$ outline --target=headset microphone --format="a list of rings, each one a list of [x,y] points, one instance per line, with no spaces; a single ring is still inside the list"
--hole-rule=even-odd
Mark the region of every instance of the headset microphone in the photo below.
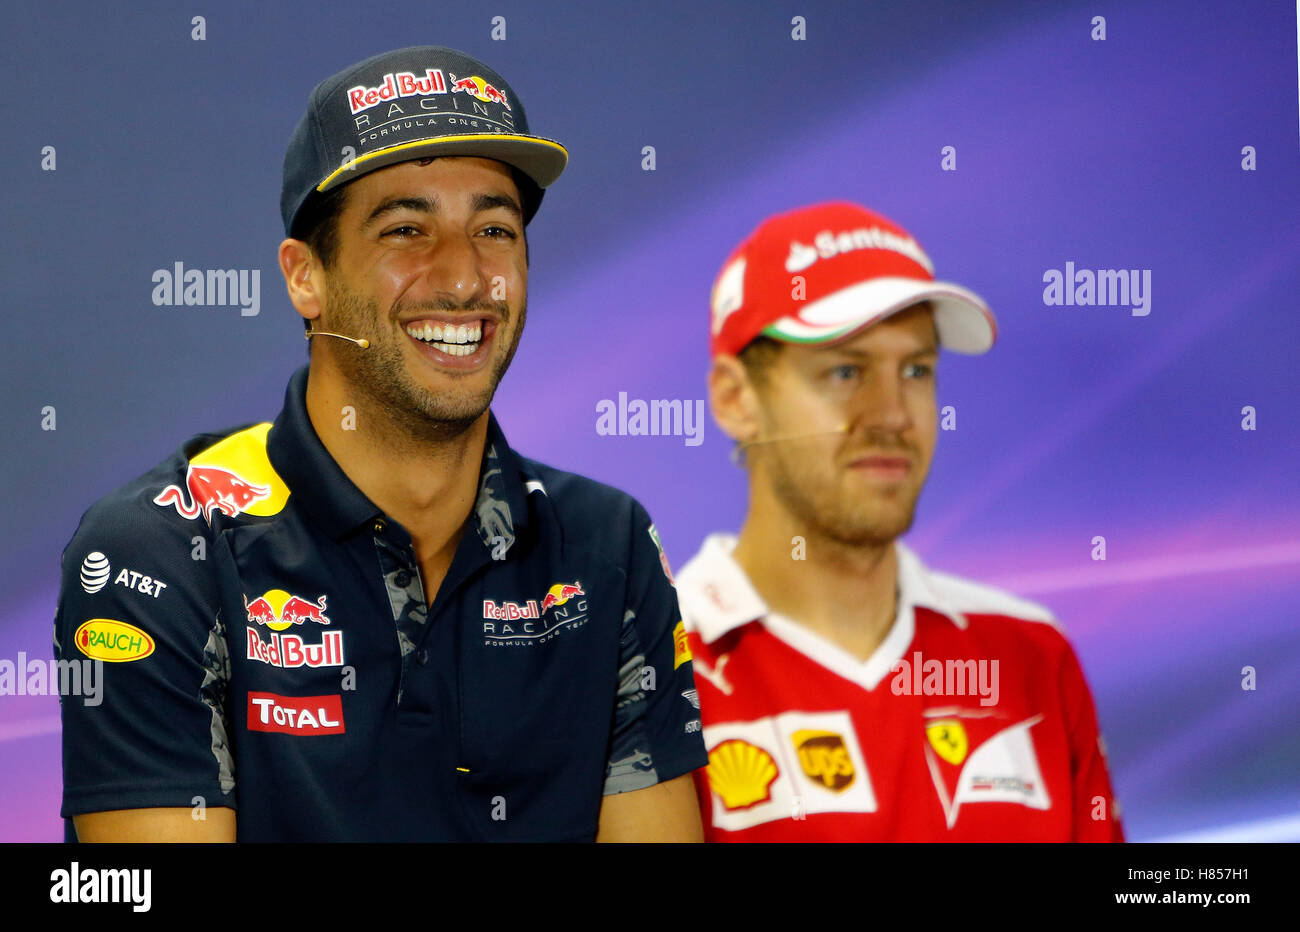
[[[368,340],[349,337],[338,333],[312,330],[310,328],[305,331],[304,336],[307,340],[314,336],[320,335],[336,337],[351,342],[364,349],[370,345]]]
[[[733,462],[739,462],[738,456],[745,448],[756,445],[775,442],[846,433],[849,428],[848,423],[843,423],[832,429],[801,433],[782,435],[755,440],[741,442],[734,448],[731,455]]]

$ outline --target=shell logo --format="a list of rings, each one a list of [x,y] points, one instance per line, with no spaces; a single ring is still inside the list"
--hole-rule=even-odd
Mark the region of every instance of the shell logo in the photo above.
[[[933,749],[942,759],[953,765],[960,765],[968,754],[968,738],[961,722],[954,719],[944,719],[931,722],[926,728],[926,734]]]
[[[75,632],[74,643],[81,652],[89,658],[109,662],[128,662],[144,658],[153,653],[155,648],[154,640],[140,628],[120,620],[97,618],[84,622]]]
[[[731,739],[722,742],[710,751],[707,775],[711,788],[718,794],[727,810],[745,809],[772,799],[770,789],[780,772],[772,756],[764,750],[741,739]]]

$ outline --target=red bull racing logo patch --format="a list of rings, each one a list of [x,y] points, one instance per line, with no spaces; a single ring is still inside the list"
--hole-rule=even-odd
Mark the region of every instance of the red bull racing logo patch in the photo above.
[[[426,69],[425,75],[419,76],[412,72],[386,73],[379,85],[374,87],[358,85],[348,89],[347,97],[351,113],[354,115],[386,101],[392,101],[399,98],[448,93],[447,81],[441,69]]]
[[[484,102],[493,102],[501,104],[508,109],[512,109],[504,93],[477,75],[458,79],[452,74],[451,90],[452,94],[461,92],[466,93]]]
[[[251,483],[236,473],[220,467],[190,465],[187,470],[185,490],[176,485],[167,486],[153,501],[160,506],[174,505],[179,515],[191,520],[201,516],[211,524],[211,513],[217,509],[231,518],[245,511],[254,503],[269,497],[271,492],[270,486]]]
[[[563,629],[579,627],[588,620],[586,594],[579,581],[572,583],[557,583],[552,585],[540,601],[532,599],[523,602],[483,600],[483,610],[485,643],[492,646],[513,645],[518,646],[544,642],[554,637]]]
[[[268,640],[264,640],[256,627],[247,627],[247,658],[283,668],[340,666],[344,664],[343,631],[324,631],[319,643],[308,643],[300,634],[286,633],[288,629],[310,622],[321,625],[330,625],[330,618],[325,614],[327,595],[321,595],[314,602],[280,589],[273,589],[250,601],[244,596],[246,614],[249,622],[272,630]]]

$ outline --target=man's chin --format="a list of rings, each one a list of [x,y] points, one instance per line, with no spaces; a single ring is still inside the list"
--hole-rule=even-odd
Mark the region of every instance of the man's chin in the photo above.
[[[492,393],[474,393],[469,396],[456,397],[450,392],[432,392],[424,390],[416,390],[411,412],[429,425],[440,425],[453,434],[461,432],[476,422],[490,407]]]
[[[904,512],[875,513],[849,516],[842,515],[824,528],[829,537],[842,544],[857,547],[876,547],[891,543],[909,531],[913,523],[914,513],[911,508]]]

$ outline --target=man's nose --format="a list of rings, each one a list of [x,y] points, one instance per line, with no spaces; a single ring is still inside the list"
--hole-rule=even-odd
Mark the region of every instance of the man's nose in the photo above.
[[[902,376],[895,373],[878,372],[865,382],[852,399],[848,419],[852,428],[901,433],[914,426],[912,414],[907,403],[906,383]]]
[[[462,232],[441,235],[433,250],[427,275],[433,288],[440,293],[449,295],[459,304],[463,304],[481,295],[486,287],[480,255],[471,237]]]

